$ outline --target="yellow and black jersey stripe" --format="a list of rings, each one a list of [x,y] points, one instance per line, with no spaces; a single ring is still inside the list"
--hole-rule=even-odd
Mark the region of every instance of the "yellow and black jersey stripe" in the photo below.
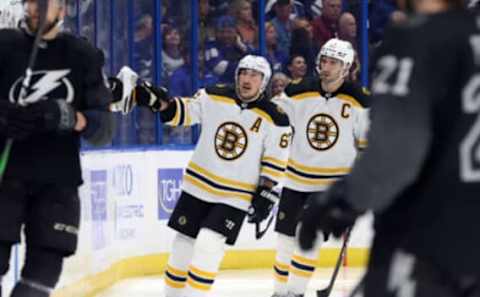
[[[314,77],[308,77],[303,79],[298,83],[292,83],[287,86],[285,90],[286,95],[294,100],[313,99],[326,94],[321,88],[321,85],[318,78]],[[368,92],[367,92],[359,86],[350,82],[344,82],[337,91],[329,95],[329,97],[336,97],[341,100],[347,101],[352,104],[352,106],[367,108],[370,106],[370,98]]]
[[[356,141],[356,145],[357,149],[362,150],[364,150],[368,145],[368,140],[366,139],[359,139]]]
[[[285,283],[288,281],[289,270],[289,266],[288,264],[284,264],[279,262],[275,262],[274,267],[274,275],[276,279],[280,282]]]
[[[293,100],[297,100],[312,99],[316,99],[320,96],[320,92],[310,91],[309,92],[305,92],[303,93],[297,94],[291,97]]]
[[[274,178],[275,181],[279,182],[280,178],[281,180],[285,175],[286,168],[287,166],[287,162],[271,157],[266,156],[262,158],[261,163],[261,175],[263,174],[262,173]]]
[[[306,277],[308,278],[312,276],[315,270],[316,264],[317,261],[296,255],[295,254],[292,258],[290,268],[290,272],[294,274],[302,277]]]
[[[238,99],[234,86],[224,85],[217,85],[212,87],[208,87],[205,89],[208,96],[211,100],[218,102],[229,104],[233,104],[242,105],[242,109],[245,108],[250,111],[256,114],[271,124],[279,126],[289,126],[288,118],[283,111],[279,109],[277,105],[273,103],[265,97],[265,95],[257,100],[248,103],[244,106],[245,103],[242,103],[240,99]]]
[[[185,98],[175,97],[169,104],[167,108],[159,113],[162,121],[162,122],[167,123],[172,126],[191,125],[189,118],[186,105],[187,100],[192,100]]]
[[[336,98],[347,103],[351,104],[351,106],[358,108],[363,108],[363,107],[357,99],[350,95],[344,93],[340,93],[336,95]]]
[[[187,281],[188,285],[195,289],[203,291],[209,291],[214,282],[216,275],[216,273],[207,272],[197,268],[193,266],[190,266],[189,268]]]
[[[351,168],[347,167],[325,168],[305,166],[289,158],[286,174],[288,178],[297,182],[301,184],[310,185],[328,185],[340,178],[342,178],[350,172]]]
[[[187,271],[182,271],[178,269],[174,268],[167,264],[167,268],[165,272],[165,282],[167,286],[174,288],[180,289],[185,287],[187,279]]]
[[[175,98],[174,99],[176,108],[176,112],[174,117],[173,118],[170,123],[173,126],[180,126],[185,124],[186,112],[185,104],[184,103],[182,99],[178,97],[177,97]]]
[[[233,197],[250,202],[256,188],[256,185],[222,177],[211,172],[192,162],[191,161],[187,168],[184,176],[184,180],[205,191],[216,196],[227,197]]]
[[[228,97],[219,95],[209,95],[209,98],[213,100],[214,101],[218,102],[232,105],[237,103],[236,102],[234,98],[232,98]]]

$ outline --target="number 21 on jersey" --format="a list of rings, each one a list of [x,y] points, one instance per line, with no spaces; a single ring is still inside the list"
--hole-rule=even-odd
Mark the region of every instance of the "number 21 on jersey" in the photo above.
[[[473,125],[466,136],[460,144],[460,177],[465,182],[480,182],[480,74],[475,74],[470,80],[463,91],[462,98],[462,108],[464,113],[471,114],[477,114],[477,117]]]

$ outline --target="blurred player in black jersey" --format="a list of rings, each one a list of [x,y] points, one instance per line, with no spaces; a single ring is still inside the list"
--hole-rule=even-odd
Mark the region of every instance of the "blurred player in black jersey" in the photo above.
[[[0,188],[0,277],[6,274],[12,245],[20,241],[20,233],[23,226],[26,237],[26,257],[20,280],[15,286],[11,296],[47,297],[55,286],[61,274],[63,259],[75,252],[79,222],[79,202],[77,187],[82,183],[79,156],[80,136],[96,146],[110,142],[112,133],[112,116],[106,111],[113,96],[105,83],[102,73],[103,57],[99,51],[83,40],[71,35],[60,33],[60,28],[65,12],[65,0],[49,0],[45,28],[29,87],[25,95],[19,100],[21,86],[40,19],[37,0],[27,0],[25,4],[25,16],[20,29],[0,29],[0,150],[4,147],[8,137],[14,141],[7,167]]]
[[[385,34],[385,40],[376,57],[373,85],[372,125],[369,136],[369,147],[357,162],[350,176],[327,191],[327,202],[323,203],[318,199],[304,214],[299,243],[306,249],[310,248],[318,229],[339,235],[352,224],[358,214],[371,209],[375,214],[375,236],[367,273],[355,296],[381,297],[388,296],[433,296],[437,297],[464,296],[480,296],[480,149],[480,18],[465,9],[463,1],[445,0],[412,0],[405,4],[414,12],[405,23],[392,26]]]

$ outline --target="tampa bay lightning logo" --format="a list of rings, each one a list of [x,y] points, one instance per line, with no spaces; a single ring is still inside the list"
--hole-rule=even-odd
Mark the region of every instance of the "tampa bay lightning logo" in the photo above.
[[[10,103],[18,103],[25,105],[37,102],[41,100],[45,100],[49,98],[54,99],[65,99],[69,104],[73,102],[75,92],[72,84],[67,76],[72,70],[51,70],[47,71],[37,71],[33,72],[29,86],[22,99],[19,99],[24,77],[21,77],[17,79],[10,89],[9,96]]]

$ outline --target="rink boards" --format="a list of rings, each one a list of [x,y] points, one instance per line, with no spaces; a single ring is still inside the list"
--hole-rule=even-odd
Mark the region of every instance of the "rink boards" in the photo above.
[[[54,296],[90,296],[120,280],[131,277],[162,273],[168,257],[168,252],[174,233],[165,225],[180,193],[182,172],[192,153],[191,148],[186,149],[158,150],[151,149],[87,151],[83,153],[82,158],[84,184],[80,190],[82,213],[79,246],[77,255],[67,260],[62,278]],[[273,266],[275,235],[271,229],[260,241],[255,240],[253,226],[245,223],[236,245],[228,249],[221,268],[230,269],[265,268]],[[371,238],[370,217],[366,216],[358,223],[354,231],[348,253],[347,264],[351,266],[364,266]],[[319,260],[319,266],[329,266],[335,263],[341,242],[331,240],[323,246]]]

